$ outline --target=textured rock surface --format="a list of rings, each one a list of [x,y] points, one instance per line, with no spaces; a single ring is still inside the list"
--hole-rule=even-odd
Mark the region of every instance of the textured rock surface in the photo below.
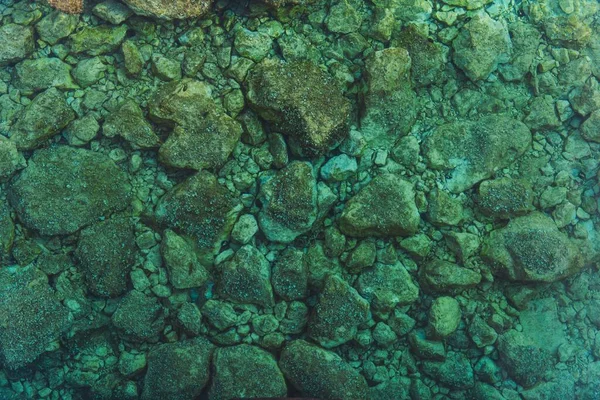
[[[212,3],[212,0],[126,0],[124,1],[136,14],[168,20],[175,19],[182,19],[202,16],[207,12]]]
[[[33,52],[35,44],[34,43],[33,29],[16,24],[5,24],[0,27],[0,66],[11,65],[27,57]]]

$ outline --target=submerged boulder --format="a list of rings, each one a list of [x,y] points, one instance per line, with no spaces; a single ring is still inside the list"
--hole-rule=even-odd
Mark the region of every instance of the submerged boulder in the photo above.
[[[135,13],[139,15],[168,20],[177,19],[183,19],[203,16],[209,9],[212,4],[213,0],[123,0]]]
[[[0,27],[0,67],[13,64],[28,57],[35,50],[35,44],[33,30],[31,27],[27,27],[17,24],[10,24],[5,24]]]

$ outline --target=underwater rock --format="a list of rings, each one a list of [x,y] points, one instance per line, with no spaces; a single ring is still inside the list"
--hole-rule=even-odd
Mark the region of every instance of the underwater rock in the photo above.
[[[212,263],[213,256],[219,251],[222,241],[227,239],[242,207],[237,198],[233,197],[227,188],[219,183],[214,175],[206,171],[201,171],[174,187],[159,200],[155,212],[156,219],[163,225],[183,234],[189,235],[195,239],[200,251],[200,259],[203,264]]]
[[[62,39],[69,36],[76,28],[79,20],[79,15],[75,14],[70,14],[56,10],[50,13],[40,20],[36,25],[36,30],[41,40],[51,45],[55,45]]]
[[[216,348],[212,360],[213,376],[207,399],[214,400],[226,400],[234,398],[278,398],[287,396],[287,389],[284,377],[273,355],[259,347],[246,344],[241,344],[233,347]]]
[[[107,25],[100,25],[92,27],[88,25],[83,29],[70,36],[69,44],[71,52],[75,54],[81,53],[85,53],[91,56],[96,56],[115,51],[125,39],[128,29],[127,25],[123,25],[115,27]]]
[[[302,395],[325,399],[330,398],[344,400],[365,399],[368,387],[365,378],[338,355],[303,340],[294,340],[286,345],[280,356],[279,365],[286,378]]]
[[[260,192],[258,198],[263,204],[258,216],[258,221],[261,229],[267,238],[272,241],[287,243],[291,242],[302,234],[310,230],[317,217],[317,185],[312,166],[308,163],[296,161],[291,163],[279,172],[269,180],[261,184]]]
[[[28,57],[34,51],[35,47],[33,32],[33,28],[15,24],[5,24],[0,27],[0,67],[13,64]]]
[[[108,68],[102,61],[100,57],[94,57],[79,61],[77,65],[72,72],[72,74],[78,84],[85,88],[94,84],[105,76],[105,72]]]
[[[169,229],[164,231],[161,247],[161,252],[165,264],[169,273],[169,280],[175,289],[187,289],[196,287],[200,287],[206,283],[210,276],[207,270],[200,262],[194,251],[193,245],[189,243],[182,237],[178,235]]]
[[[257,221],[253,214],[243,214],[238,220],[234,226],[231,235],[232,239],[236,242],[242,244],[248,244],[256,234],[259,229]]]
[[[426,264],[423,269],[421,277],[424,285],[436,291],[443,292],[452,292],[456,290],[461,291],[468,288],[473,287],[479,284],[482,278],[481,274],[477,272],[460,266],[445,260],[435,259]]]
[[[92,10],[93,14],[102,19],[114,25],[118,25],[124,22],[133,14],[132,10],[119,1],[113,0],[108,0],[97,4]]]
[[[63,131],[63,135],[71,146],[84,146],[97,136],[100,129],[100,126],[95,117],[91,114],[86,114],[86,115],[71,122]]]
[[[590,115],[581,126],[581,133],[583,138],[589,141],[600,143],[600,109],[598,109],[590,114]]]
[[[166,57],[161,54],[153,54],[151,67],[153,75],[164,81],[180,80],[182,76],[181,62],[177,60]]]
[[[223,331],[235,325],[238,321],[238,317],[232,305],[228,302],[213,299],[209,299],[203,306],[201,310],[202,315],[207,319],[210,326],[214,327],[220,331]]]
[[[543,377],[550,366],[554,364],[551,354],[535,345],[522,333],[515,330],[511,330],[501,335],[498,340],[497,345],[501,363],[503,364],[511,378],[524,387],[531,387],[542,381]]]
[[[422,366],[423,372],[441,384],[457,389],[467,389],[473,387],[475,382],[474,375],[470,360],[464,353],[456,352],[449,352],[444,361],[423,361]]]
[[[504,79],[508,81],[522,81],[532,66],[536,53],[538,47],[541,40],[541,33],[532,25],[523,21],[517,20],[510,23],[508,27],[513,47],[513,52],[512,57],[509,63],[505,63],[498,66],[498,70]]]
[[[332,32],[346,34],[358,31],[362,23],[362,15],[356,8],[352,2],[348,1],[338,1],[330,7],[329,12],[325,20],[326,25],[328,30]],[[359,5],[360,5],[360,2],[355,2]]]
[[[234,47],[240,56],[247,58],[255,62],[259,62],[267,56],[273,45],[273,41],[269,35],[263,32],[256,32],[242,28],[237,31],[235,35]]]
[[[374,267],[366,270],[361,273],[355,285],[361,296],[368,300],[372,308],[382,311],[389,311],[394,309],[397,305],[402,306],[409,305],[418,299],[419,295],[419,289],[406,269],[399,261],[391,265],[379,263],[376,263]]]
[[[71,75],[71,66],[56,58],[38,58],[40,59],[24,60],[15,66],[15,86],[26,91],[40,91],[53,87],[65,90],[79,88],[73,81]]]
[[[504,177],[491,180],[482,181],[478,188],[478,195],[476,199],[478,206],[483,213],[490,216],[501,219],[508,219],[515,216],[523,215],[530,211],[534,210],[533,201],[533,192],[529,183],[523,180],[515,179],[508,177]]]
[[[428,202],[428,208],[427,217],[432,224],[439,226],[447,225],[456,226],[460,224],[464,217],[464,209],[461,199],[453,197],[445,191],[438,189],[434,189],[429,194],[427,198]]]
[[[8,193],[9,201],[15,209],[22,223],[44,235],[55,235],[72,233],[89,224],[116,211],[124,210],[129,204],[131,195],[131,186],[126,173],[104,154],[65,146],[57,146],[36,151],[30,159],[28,165],[19,176],[12,180]]]
[[[271,59],[266,59],[252,68],[246,80],[247,99],[251,107],[264,119],[273,124],[277,131],[289,136],[291,150],[299,154],[309,156],[322,154],[341,142],[348,135],[348,119],[350,112],[350,103],[342,94],[333,78],[309,61],[297,61],[286,63]]]
[[[412,184],[392,174],[383,174],[376,177],[347,202],[338,222],[341,231],[346,235],[359,237],[374,236],[407,236],[417,232],[420,221],[420,216],[415,203],[415,193]]]
[[[158,341],[160,334],[164,328],[165,323],[164,310],[157,297],[148,296],[141,292],[134,289],[127,293],[120,301],[112,317],[112,323],[124,339],[139,342],[148,342],[153,343]]]
[[[195,398],[199,396],[209,380],[210,360],[214,351],[214,346],[206,338],[198,338],[171,343],[161,344],[151,349],[147,359],[148,369],[145,376],[141,400],[163,399],[184,400]]]
[[[280,254],[274,263],[272,270],[272,276],[271,280],[274,291],[279,296],[288,301],[303,299],[307,296],[308,290],[308,273],[304,253],[300,250],[292,248],[288,248]]]
[[[393,44],[395,46],[407,49],[410,57],[410,77],[415,87],[424,87],[435,83],[438,84],[444,81],[444,71],[447,60],[446,54],[447,52],[442,45],[431,40],[413,25],[410,25],[403,29],[399,36]]]
[[[219,267],[221,275],[218,286],[219,293],[224,297],[236,303],[248,303],[255,304],[267,307],[272,306],[274,302],[272,286],[270,281],[271,277],[271,268],[269,263],[260,251],[256,248],[250,245],[245,245],[238,250],[230,261],[226,261]]]
[[[126,73],[130,76],[134,77],[139,75],[142,71],[145,63],[145,61],[138,47],[133,41],[129,40],[125,40],[122,44],[121,49],[124,58],[124,62]]]
[[[154,131],[153,127],[145,118],[141,109],[134,100],[126,100],[117,111],[112,113],[107,116],[102,127],[102,132],[104,136],[111,138],[118,135],[128,141],[132,144],[140,148],[148,148],[157,147],[160,140]]]
[[[178,80],[161,87],[149,102],[149,114],[151,118],[160,123],[174,125],[174,129],[159,150],[159,160],[166,165],[179,168],[190,168],[198,170],[205,168],[214,168],[219,167],[225,163],[242,135],[242,127],[240,123],[230,117],[220,105],[213,99],[211,90],[206,83],[191,79]]]
[[[136,260],[136,249],[133,226],[127,217],[114,217],[94,224],[82,230],[75,254],[80,263],[79,265],[84,274],[87,288],[96,296],[105,297],[116,297],[126,292],[129,273]]]
[[[26,161],[22,154],[18,151],[15,143],[0,135],[0,182],[8,181],[14,173],[26,166]]]
[[[453,59],[455,64],[466,74],[468,78],[474,81],[486,79],[490,74],[496,70],[499,64],[509,62],[512,48],[510,36],[506,25],[489,17],[487,13],[481,13],[475,15],[472,19],[463,26],[458,35],[452,42],[454,53]]]
[[[15,237],[15,226],[10,214],[10,210],[6,201],[2,199],[0,202],[0,263],[5,263],[8,259],[10,255],[12,247]]]
[[[25,268],[13,268],[5,267],[0,269],[0,360],[5,368],[12,369],[17,369],[33,361],[39,356],[72,325],[72,316],[66,307],[58,300],[48,282],[47,275],[35,268],[30,266]]]
[[[462,7],[468,9],[468,10],[472,10],[480,8],[492,2],[494,0],[441,0],[445,3],[452,6]]]
[[[483,117],[476,121],[462,120],[452,122],[439,126],[425,140],[423,145],[424,155],[430,168],[441,170],[445,170],[447,174],[446,185],[450,192],[459,193],[470,188],[478,182],[491,176],[496,169],[507,167],[524,153],[530,146],[532,142],[532,135],[526,125],[519,121],[506,116],[497,115]]]
[[[432,304],[428,316],[428,327],[434,338],[443,338],[447,337],[456,331],[460,323],[462,315],[460,306],[457,300],[451,297],[443,296],[435,299]]]
[[[530,112],[524,120],[523,122],[532,130],[544,130],[553,129],[559,127],[561,124],[556,113],[554,100],[550,94],[533,98],[530,104]]]
[[[47,140],[58,133],[72,121],[76,118],[73,110],[67,103],[63,94],[55,88],[50,88],[45,91],[37,95],[34,99],[23,111],[14,125],[11,130],[11,139],[17,146],[21,150],[31,150],[41,146]]]
[[[347,342],[353,338],[357,331],[357,327],[362,323],[366,322],[369,314],[369,302],[359,295],[357,291],[341,278],[335,275],[330,275],[325,278],[323,290],[321,291],[318,302],[313,311],[308,323],[308,332],[309,336],[318,342],[324,347],[329,348],[335,347]]]
[[[554,221],[543,213],[536,212],[511,220],[505,228],[497,229],[491,232],[484,242],[481,256],[491,264],[494,273],[514,281],[535,282],[552,282],[562,279],[579,271],[585,264],[585,256],[580,246],[559,231]]]
[[[192,1],[188,0],[123,0],[136,14],[165,20],[180,19],[199,17],[205,14],[211,7],[213,0],[196,0]]]

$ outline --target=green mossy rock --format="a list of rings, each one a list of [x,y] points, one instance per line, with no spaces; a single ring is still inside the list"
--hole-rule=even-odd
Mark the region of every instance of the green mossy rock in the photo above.
[[[598,109],[590,114],[590,115],[581,126],[581,131],[582,137],[589,141],[600,143],[600,109]]]
[[[72,108],[68,104],[63,94],[55,88],[50,88],[45,91],[37,95],[34,99],[23,111],[11,130],[11,139],[17,146],[21,150],[31,150],[39,147],[52,137],[57,134],[73,120],[75,119],[75,114]]]
[[[401,263],[397,262],[391,265],[378,263],[372,268],[368,269],[361,273],[356,283],[356,287],[361,296],[368,300],[372,307],[377,310],[386,311],[392,310],[397,306],[406,306],[416,301],[419,296],[419,289],[408,272]]]
[[[114,0],[108,0],[97,4],[92,10],[93,14],[106,21],[114,25],[118,25],[122,23],[130,17],[133,13],[130,8],[129,8],[122,3],[118,1]]]
[[[288,136],[292,148],[296,153],[311,156],[321,154],[340,143],[348,135],[348,119],[350,112],[350,103],[344,96],[331,76],[324,72],[316,65],[307,61],[298,61],[285,63],[270,59],[266,59],[254,67],[250,72],[246,81],[247,99],[251,107],[264,119],[272,124],[276,130]]]
[[[33,31],[32,27],[26,27],[21,25],[8,23],[0,26],[0,67],[13,64],[28,57],[33,53],[35,46]]]
[[[70,146],[84,146],[97,136],[100,129],[100,126],[95,117],[91,114],[86,114],[86,115],[73,121],[67,126],[63,132],[63,134]]]
[[[505,177],[492,180],[482,181],[478,188],[478,195],[476,199],[478,206],[484,214],[501,219],[507,219],[524,214],[533,210],[533,192],[530,185],[526,181]]]
[[[8,181],[14,173],[26,166],[26,161],[22,154],[18,151],[15,143],[0,135],[0,182]]]
[[[71,66],[56,58],[39,58],[31,60],[24,60],[15,66],[15,86],[23,90],[35,92],[54,87],[65,90],[76,89],[79,87],[73,81],[71,75]]]
[[[164,20],[183,19],[201,16],[207,12],[212,4],[212,0],[200,0],[196,1],[182,0],[125,0],[124,2],[138,15],[146,16]]]
[[[114,217],[90,226],[82,230],[75,254],[79,261],[79,265],[84,274],[87,288],[92,294],[102,297],[116,297],[126,292],[129,274],[133,265],[136,261],[136,248],[133,225],[126,217]]]
[[[56,10],[43,17],[36,25],[36,30],[41,39],[51,45],[55,45],[62,39],[69,36],[75,29],[79,20],[79,15],[75,14],[69,14]]]
[[[442,45],[431,40],[417,29],[414,25],[409,25],[403,29],[396,41],[392,45],[407,49],[410,57],[410,77],[415,87],[423,87],[443,81],[443,74],[446,62],[446,56]]]
[[[433,189],[428,196],[428,211],[427,215],[430,222],[435,225],[440,226],[446,225],[457,226],[464,218],[464,210],[462,202],[460,199],[453,197],[445,191],[437,189]]]
[[[201,311],[203,316],[207,319],[209,324],[219,330],[223,331],[235,325],[238,321],[238,317],[232,305],[228,302],[211,299],[209,299],[203,306]]]
[[[442,292],[446,292],[461,291],[468,288],[473,287],[479,284],[482,278],[481,274],[477,272],[447,261],[436,259],[430,262],[423,268],[421,273],[422,283],[427,287],[435,291]]]
[[[124,59],[125,67],[127,74],[134,77],[139,75],[142,71],[145,63],[145,61],[139,49],[135,43],[131,40],[127,40],[122,43],[121,50],[123,54]]]
[[[81,53],[85,53],[91,56],[96,56],[115,51],[125,39],[127,33],[128,27],[125,25],[115,27],[107,25],[99,25],[94,27],[88,26],[72,35],[70,37],[69,43],[71,52],[75,54]]]
[[[112,323],[119,333],[122,338],[136,342],[148,342],[152,343],[157,342],[165,324],[164,311],[162,306],[156,297],[147,296],[143,293],[136,290],[131,290],[120,301],[112,317]]]
[[[127,174],[105,155],[87,150],[73,148],[66,146],[58,146],[36,151],[30,159],[28,165],[19,176],[13,179],[9,188],[8,197],[23,224],[30,228],[38,230],[42,235],[53,235],[74,233],[81,228],[109,215],[113,212],[125,209],[130,204],[131,190]]]
[[[286,378],[302,395],[326,399],[354,400],[367,398],[367,391],[368,387],[364,377],[335,353],[328,351],[303,340],[296,340],[287,344],[281,353],[279,365]]]
[[[143,112],[134,100],[126,100],[117,111],[108,115],[102,127],[102,132],[104,136],[111,138],[118,135],[139,148],[148,148],[157,147],[160,141],[151,124],[145,118]]]
[[[510,330],[499,337],[497,345],[500,357],[500,361],[507,371],[511,378],[524,387],[530,387],[540,383],[549,367],[554,364],[553,359],[550,353],[533,344],[525,335],[515,330]]]
[[[305,298],[308,293],[308,273],[304,253],[300,250],[292,248],[288,248],[277,257],[273,266],[271,279],[273,288],[276,294],[287,301],[297,300]]]
[[[325,280],[323,289],[319,296],[319,300],[309,320],[308,327],[308,335],[326,348],[330,348],[338,346],[351,340],[357,332],[358,325],[367,321],[369,313],[369,302],[359,295],[357,291],[341,278],[335,275],[329,275]]]
[[[460,306],[457,300],[451,297],[443,296],[435,299],[433,302],[429,311],[428,318],[429,329],[433,337],[438,338],[443,338],[447,337],[456,331],[460,323],[462,315]]]
[[[346,235],[359,237],[374,236],[407,236],[417,232],[420,220],[420,216],[415,203],[415,195],[412,184],[392,174],[384,174],[376,177],[347,202],[338,222],[341,231]]]
[[[262,207],[258,217],[259,226],[267,238],[272,241],[287,243],[291,242],[299,236],[311,229],[317,217],[317,184],[311,164],[297,161],[291,163],[279,172],[269,180],[261,184],[259,198],[262,203]]]
[[[444,361],[425,361],[422,365],[422,369],[424,373],[443,385],[458,389],[467,389],[473,387],[475,383],[474,375],[469,358],[463,353],[453,352],[449,352]]]
[[[0,269],[0,361],[7,369],[17,369],[33,361],[39,356],[46,351],[47,347],[69,328],[72,323],[72,316],[68,310],[56,297],[48,282],[47,276],[36,268],[30,266],[25,268],[13,268],[5,267]]]
[[[481,180],[488,178],[499,168],[505,168],[521,156],[532,144],[532,135],[526,125],[519,121],[506,116],[498,115],[481,117],[478,121],[461,120],[445,124],[438,127],[425,140],[423,145],[424,155],[430,168],[447,171],[446,185],[450,192],[459,193],[470,188]]]
[[[199,396],[209,380],[210,362],[215,347],[206,338],[196,338],[174,343],[161,344],[151,349],[147,356],[148,369],[145,376],[141,400],[148,400],[163,399],[184,400],[195,398]]]
[[[206,283],[210,276],[208,271],[200,262],[194,250],[194,246],[185,239],[167,228],[163,235],[163,239],[161,243],[161,252],[164,261],[169,272],[169,280],[176,289],[187,289],[195,287],[200,287]]]
[[[73,77],[74,77],[78,84],[85,88],[91,86],[97,82],[105,76],[105,72],[108,68],[102,61],[100,57],[95,57],[86,59],[80,61],[72,72]]]
[[[236,346],[219,348],[215,350],[212,360],[212,369],[214,373],[208,395],[209,400],[226,400],[236,398],[270,398],[285,397],[287,393],[287,388],[284,377],[273,355],[255,346],[241,344]]]
[[[12,247],[15,237],[15,226],[10,214],[10,210],[7,203],[3,198],[0,201],[0,264],[7,263],[10,256]]]
[[[234,46],[239,55],[255,62],[259,62],[267,56],[272,47],[273,43],[272,39],[268,34],[261,32],[255,32],[242,28],[236,32]]]

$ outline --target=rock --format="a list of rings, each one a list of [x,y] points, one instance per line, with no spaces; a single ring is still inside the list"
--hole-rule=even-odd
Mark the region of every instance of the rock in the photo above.
[[[460,199],[453,197],[445,191],[437,189],[433,189],[429,194],[428,199],[428,219],[435,225],[441,226],[446,225],[458,226],[464,217],[464,213],[462,201]]]
[[[435,299],[433,302],[429,311],[429,316],[428,320],[430,332],[432,333],[433,337],[440,338],[444,338],[455,332],[460,323],[462,314],[458,301],[451,297],[443,296]]]
[[[134,42],[130,40],[126,40],[122,43],[121,50],[123,54],[125,67],[126,71],[129,76],[138,76],[142,72],[145,62],[145,61],[140,51]]]
[[[506,227],[492,231],[486,239],[482,249],[482,256],[492,267],[494,273],[513,281],[534,282],[552,282],[562,279],[579,271],[585,264],[584,254],[577,243],[569,239],[564,233],[560,232],[552,219],[544,214],[536,212],[525,216],[516,218],[510,221]]]
[[[221,348],[217,348],[212,359],[212,369],[214,373],[208,395],[209,400],[224,400],[243,397],[250,398],[284,397],[288,394],[284,377],[273,355],[255,346],[241,344],[236,346]]]
[[[148,342],[152,343],[157,342],[165,324],[164,311],[157,298],[148,296],[143,293],[136,290],[131,290],[120,301],[112,317],[112,323],[124,339],[137,342]]]
[[[482,317],[476,315],[472,320],[469,329],[469,333],[472,340],[478,348],[483,348],[492,345],[496,342],[498,335],[495,330],[491,327],[484,321]]]
[[[400,48],[388,48],[373,53],[366,61],[366,74],[368,86],[368,91],[364,100],[364,109],[361,121],[361,130],[367,143],[374,148],[383,148],[390,149],[399,137],[407,134],[415,121],[416,115],[416,95],[411,87],[410,75],[411,59],[406,49]]]
[[[517,20],[509,23],[509,31],[513,47],[513,56],[509,63],[499,65],[498,69],[503,78],[508,81],[522,81],[529,72],[534,60],[536,49],[538,48],[541,38],[541,34],[534,26],[529,23],[524,21]]]
[[[201,261],[204,266],[212,262],[214,255],[218,253],[222,242],[228,238],[239,213],[241,206],[238,199],[233,197],[226,187],[218,183],[216,177],[209,172],[201,171],[187,179],[173,188],[160,199],[155,210],[155,216],[159,223],[172,229],[179,233],[189,235],[194,238],[199,248]]]
[[[454,6],[466,8],[466,9],[471,10],[477,9],[483,7],[493,1],[491,0],[443,0],[443,2],[449,5]]]
[[[461,262],[465,263],[471,256],[475,255],[480,245],[479,235],[463,232],[459,232],[449,231],[444,233],[446,243],[450,250],[452,250]]]
[[[30,266],[23,268],[4,267],[0,269],[0,360],[6,369],[15,369],[20,368],[35,360],[72,325],[72,316],[66,307],[61,304],[48,282],[47,276],[36,268]]]
[[[586,117],[593,112],[600,109],[600,84],[596,78],[592,77],[586,81],[584,85],[576,87],[570,91],[568,96],[570,104],[575,111],[582,116]]]
[[[75,29],[79,20],[79,15],[66,13],[56,10],[44,16],[36,25],[36,30],[41,39],[51,45],[57,44],[60,40],[69,36]]]
[[[277,257],[273,266],[271,282],[274,290],[276,294],[285,300],[289,301],[302,299],[306,297],[308,292],[308,273],[303,251],[292,248],[288,248]]]
[[[294,340],[286,345],[281,354],[279,362],[279,366],[287,380],[304,396],[309,396],[319,398],[333,398],[343,400],[364,399],[367,395],[367,384],[363,376],[336,354],[302,340]]]
[[[347,342],[353,338],[357,331],[357,326],[367,321],[369,310],[369,303],[357,293],[355,289],[349,286],[347,282],[335,275],[329,275],[325,280],[323,289],[319,296],[319,300],[309,320],[308,327],[308,332],[309,336],[318,342],[324,347],[329,348],[335,347]]]
[[[370,240],[363,240],[352,250],[344,262],[346,268],[349,272],[354,274],[359,273],[365,268],[373,266],[376,258],[377,252],[376,244]]]
[[[477,286],[481,280],[481,274],[477,272],[447,261],[436,259],[426,264],[421,276],[424,284],[436,291],[443,292],[451,292],[455,290],[461,291],[468,288]]]
[[[75,68],[72,73],[74,77],[78,84],[85,88],[90,86],[94,84],[104,77],[104,72],[108,69],[106,65],[101,61],[100,57],[94,57],[86,59],[80,61]]]
[[[530,387],[535,385],[541,381],[549,367],[554,364],[551,355],[546,351],[532,344],[525,335],[515,330],[510,330],[499,337],[497,346],[499,353],[501,362],[506,369],[510,377],[524,387]]]
[[[476,199],[478,206],[484,214],[501,219],[506,219],[525,214],[533,210],[533,192],[529,183],[523,180],[513,179],[509,177],[505,177],[496,179],[483,181],[478,188],[478,195]]]
[[[391,157],[397,162],[407,167],[412,167],[417,163],[419,159],[420,149],[419,142],[417,138],[413,136],[406,136],[399,139],[396,144],[391,151]]]
[[[410,76],[413,83],[416,87],[424,87],[444,80],[443,74],[447,60],[443,46],[438,43],[431,40],[424,34],[417,29],[414,25],[410,24],[403,29],[398,38],[398,42],[397,46],[407,49],[411,60],[410,67]]]
[[[258,215],[258,222],[262,231],[268,240],[279,242],[288,243],[310,230],[317,218],[317,184],[311,163],[297,161],[291,163],[270,179],[261,184],[258,199],[262,202],[262,207]]]
[[[36,92],[53,87],[66,90],[79,88],[72,80],[71,75],[71,67],[57,58],[38,58],[40,59],[24,60],[15,66],[15,86],[26,91]]]
[[[134,13],[128,7],[124,5],[120,2],[113,0],[108,0],[97,4],[92,10],[93,14],[102,19],[114,25],[118,25],[124,22]]]
[[[8,197],[23,224],[32,229],[36,229],[43,235],[70,234],[116,211],[121,211],[130,204],[131,189],[127,175],[105,155],[87,150],[73,148],[66,146],[58,146],[36,151],[30,159],[29,164],[11,184],[8,191]]]
[[[327,181],[332,181],[339,182],[344,181],[356,174],[358,167],[356,159],[345,154],[341,154],[330,159],[321,167],[320,172],[321,178]]]
[[[273,41],[268,34],[261,32],[255,32],[244,28],[240,28],[235,35],[234,47],[240,56],[247,58],[255,62],[259,62],[265,58],[271,50]]]
[[[464,353],[454,352],[449,352],[444,361],[424,361],[422,365],[422,369],[424,373],[437,381],[441,384],[456,389],[467,389],[473,387],[475,383],[473,371],[470,361]]]
[[[152,73],[161,80],[166,81],[180,80],[182,77],[181,63],[180,61],[163,56],[162,54],[157,53],[152,55]]]
[[[210,362],[214,347],[206,338],[198,338],[172,343],[161,344],[151,349],[148,355],[148,368],[144,380],[144,386],[141,399],[146,400],[162,399],[184,400],[198,397],[208,382]]]
[[[211,90],[207,84],[191,79],[185,79],[166,84],[154,95],[149,104],[149,116],[157,122],[173,125],[174,129],[159,151],[159,160],[169,166],[180,168],[189,168],[198,170],[206,168],[217,168],[225,163],[242,135],[242,127],[237,121],[228,116],[223,108],[216,103],[212,96]]]
[[[82,30],[70,35],[69,43],[71,52],[76,54],[81,53],[85,53],[91,56],[96,56],[115,51],[125,39],[128,29],[127,25],[122,25],[114,27],[107,25],[100,25],[96,26],[86,26]]]
[[[528,116],[524,119],[524,123],[532,130],[539,130],[552,129],[561,126],[561,124],[556,113],[554,99],[549,95],[543,95],[545,96],[534,97],[531,102]]]
[[[10,214],[10,210],[6,201],[2,199],[0,202],[0,263],[7,264],[10,256],[12,247],[15,237],[15,226]]]
[[[363,18],[360,12],[348,1],[339,1],[330,7],[329,13],[325,19],[325,23],[329,31],[336,33],[348,34],[349,33],[359,31]]]
[[[238,243],[243,244],[248,244],[259,230],[257,221],[255,217],[251,214],[243,214],[238,220],[234,226],[231,235],[232,239]]]
[[[251,107],[263,118],[272,124],[276,130],[288,136],[292,150],[296,153],[311,156],[322,154],[341,142],[348,135],[348,119],[350,112],[350,102],[345,98],[333,79],[314,64],[307,61],[298,61],[283,63],[269,58],[254,66],[246,79],[247,99]]]
[[[1,67],[13,64],[30,56],[30,54],[34,52],[35,46],[33,32],[33,28],[10,23],[0,26],[0,67]]]
[[[169,280],[176,289],[188,289],[203,286],[209,279],[209,273],[204,266],[200,263],[192,245],[183,238],[172,231],[168,229],[165,230],[161,244],[161,252],[166,266],[169,273]]]
[[[473,16],[473,18],[463,26],[458,35],[452,42],[452,46],[454,50],[454,62],[465,74],[470,79],[474,81],[486,79],[490,74],[496,70],[499,64],[508,62],[510,59],[512,45],[506,24],[495,20],[489,17],[487,13],[480,13]]]
[[[407,236],[417,232],[420,221],[420,216],[415,203],[415,195],[412,184],[392,174],[383,174],[376,177],[347,202],[338,222],[341,231],[346,235],[359,237],[374,236]]]
[[[376,386],[369,386],[368,399],[373,400],[386,400],[407,399],[411,398],[410,392],[411,380],[406,377],[393,377],[393,378],[382,383]]]
[[[26,166],[26,161],[22,154],[18,151],[15,143],[1,136],[0,137],[0,183],[7,181],[11,178],[14,173]]]
[[[413,331],[409,336],[409,342],[412,353],[420,359],[443,361],[446,357],[445,343],[438,341],[426,340],[425,330],[419,329]],[[440,366],[433,364],[434,368]]]
[[[430,252],[433,246],[432,240],[428,236],[424,234],[417,234],[406,238],[399,241],[399,244],[402,249],[407,251],[410,255],[419,258],[423,258],[427,256]]]
[[[449,178],[446,179],[446,187],[453,193],[459,193],[470,188],[478,182],[491,176],[496,169],[507,167],[524,153],[531,146],[532,136],[526,125],[509,117],[496,115],[481,118],[477,121],[461,120],[442,125],[436,128],[432,134],[425,139],[423,146],[424,154],[430,168],[444,170]]]
[[[378,346],[384,347],[388,347],[397,341],[397,337],[395,333],[390,326],[382,322],[378,322],[372,332],[373,339]]]
[[[102,297],[116,297],[127,291],[127,278],[133,265],[137,261],[133,225],[127,218],[115,217],[97,223],[82,230],[75,254],[79,261],[79,265],[85,276],[87,289],[93,294]]]
[[[219,293],[225,298],[237,303],[249,303],[267,307],[273,305],[274,301],[271,283],[271,269],[269,263],[259,250],[250,245],[245,245],[239,249],[231,260],[223,263],[220,267],[221,276],[218,286]]]
[[[21,150],[31,150],[37,148],[50,138],[58,133],[71,122],[75,118],[75,114],[71,107],[66,102],[64,95],[55,88],[50,88],[45,91],[37,95],[34,99],[23,111],[11,130],[12,135],[11,139],[17,146]]]
[[[199,17],[205,14],[209,9],[213,0],[202,0],[191,2],[188,0],[125,0],[125,2],[136,14],[165,20],[180,19]]]
[[[145,118],[141,109],[134,100],[126,100],[117,111],[112,113],[107,116],[103,125],[102,132],[104,136],[112,138],[118,135],[128,141],[132,144],[140,148],[148,148],[157,147],[160,141],[151,124]]]
[[[356,287],[361,296],[368,300],[373,308],[382,311],[386,311],[393,310],[397,305],[401,306],[405,306],[410,304],[417,300],[419,295],[419,289],[408,272],[400,262],[391,265],[378,263],[372,268],[361,273],[356,283]]]
[[[585,121],[582,125],[580,130],[583,138],[589,141],[600,143],[600,109],[598,109],[590,114],[590,115]]]
[[[95,117],[91,114],[86,114],[86,115],[73,121],[67,126],[63,132],[63,134],[70,146],[84,146],[96,137],[100,127]]]
[[[237,324],[238,320],[238,316],[230,303],[217,300],[209,299],[204,305],[201,310],[202,314],[208,321],[210,325],[221,331],[223,331]]]

